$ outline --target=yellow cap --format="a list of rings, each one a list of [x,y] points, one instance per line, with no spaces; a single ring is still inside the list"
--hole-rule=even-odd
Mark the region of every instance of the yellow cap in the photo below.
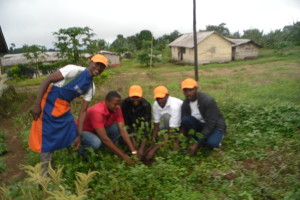
[[[197,83],[194,79],[190,78],[185,79],[184,81],[182,81],[181,85],[181,89],[189,88],[190,89],[196,87],[197,87]]]
[[[101,63],[105,65],[105,67],[108,67],[108,62],[107,58],[103,55],[99,54],[94,55],[91,59],[91,61],[93,61],[95,63]]]
[[[130,87],[129,92],[129,97],[137,96],[138,97],[142,97],[143,93],[143,91],[141,87],[142,86],[136,85],[134,85]]]
[[[155,88],[154,91],[154,96],[155,100],[157,98],[164,98],[168,92],[167,88],[164,86],[159,86]]]

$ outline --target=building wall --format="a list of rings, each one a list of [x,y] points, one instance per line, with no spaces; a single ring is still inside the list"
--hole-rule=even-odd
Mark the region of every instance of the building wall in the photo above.
[[[198,59],[200,63],[218,62],[222,62],[231,61],[232,55],[232,44],[218,35],[216,34],[212,34],[212,35],[198,45]]]
[[[112,66],[120,66],[120,56],[118,55],[111,54],[107,54],[103,53],[104,56],[109,60],[109,64]]]
[[[203,63],[218,62],[222,62],[231,61],[232,57],[232,44],[218,35],[217,34],[213,34],[198,44],[198,62],[199,64]],[[185,48],[185,52],[182,57],[182,62],[187,63],[194,63],[194,49],[192,48]],[[180,48],[176,47],[172,47],[172,59],[175,60],[180,61]]]
[[[172,60],[179,61],[180,59],[178,55],[179,51],[179,48],[177,47],[171,47]]]
[[[245,44],[237,46],[235,52],[234,59],[237,60],[254,59],[258,58],[259,50],[259,48],[255,45],[251,43],[247,43],[249,44]]]

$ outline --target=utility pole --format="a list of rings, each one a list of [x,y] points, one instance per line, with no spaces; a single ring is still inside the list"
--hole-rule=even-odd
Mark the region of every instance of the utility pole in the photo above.
[[[150,70],[152,68],[152,64],[153,54],[153,36],[151,36],[151,43],[150,56]]]
[[[194,44],[194,58],[195,74],[195,80],[198,81],[198,61],[197,44],[197,39],[196,22],[196,0],[193,0],[193,28]]]

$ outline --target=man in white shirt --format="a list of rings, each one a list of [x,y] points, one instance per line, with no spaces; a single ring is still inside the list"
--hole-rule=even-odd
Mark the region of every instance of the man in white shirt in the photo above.
[[[154,127],[152,137],[152,147],[150,151],[149,149],[147,154],[146,159],[151,159],[154,155],[154,153],[158,150],[161,145],[157,145],[153,147],[153,145],[157,137],[160,130],[167,130],[168,133],[179,131],[175,129],[179,129],[181,121],[181,108],[183,101],[177,98],[170,96],[169,97],[168,89],[164,86],[159,86],[154,89],[154,98],[157,100],[153,103],[153,107]]]

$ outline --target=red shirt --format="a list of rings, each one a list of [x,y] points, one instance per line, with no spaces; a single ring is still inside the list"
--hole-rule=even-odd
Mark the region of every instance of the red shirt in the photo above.
[[[95,129],[98,128],[106,127],[116,122],[124,122],[123,116],[122,113],[121,108],[118,109],[117,112],[110,112],[107,108],[105,102],[106,101],[103,101],[99,103],[92,106],[93,107],[88,108],[86,117],[85,122],[83,128],[84,131],[96,132]]]

